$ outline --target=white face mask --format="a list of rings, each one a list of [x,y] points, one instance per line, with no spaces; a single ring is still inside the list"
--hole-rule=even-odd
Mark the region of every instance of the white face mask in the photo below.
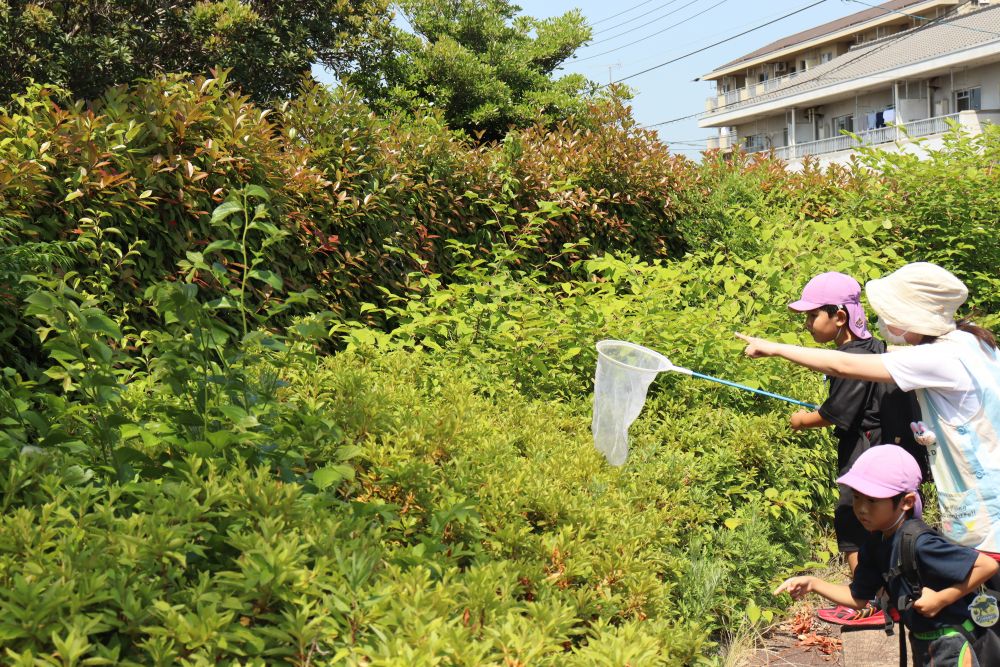
[[[909,344],[905,337],[905,333],[898,335],[891,332],[882,317],[879,317],[877,322],[879,333],[887,343],[894,345],[905,345]]]

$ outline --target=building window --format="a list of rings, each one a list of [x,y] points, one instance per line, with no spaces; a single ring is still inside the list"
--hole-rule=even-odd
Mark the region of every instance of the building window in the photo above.
[[[957,112],[971,110],[981,110],[981,87],[955,91],[955,107]]]
[[[839,136],[842,131],[852,132],[854,131],[853,120],[853,115],[850,114],[832,118],[832,128],[834,136]]]
[[[744,146],[747,152],[757,152],[767,150],[768,139],[766,134],[758,134],[756,135],[751,135],[745,138]]]
[[[833,52],[826,52],[821,54],[820,59],[820,63],[823,64],[831,61],[833,57]]]

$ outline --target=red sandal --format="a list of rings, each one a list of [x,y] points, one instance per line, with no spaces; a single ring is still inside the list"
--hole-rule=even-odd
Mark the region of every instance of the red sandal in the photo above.
[[[884,627],[885,621],[883,612],[870,603],[860,610],[841,605],[817,610],[817,617],[828,623],[852,627]],[[891,614],[896,620],[897,614]]]

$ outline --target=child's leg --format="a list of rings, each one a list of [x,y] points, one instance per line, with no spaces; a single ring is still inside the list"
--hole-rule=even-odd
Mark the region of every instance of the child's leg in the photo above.
[[[853,493],[846,487],[841,486],[838,501],[834,514],[834,524],[838,547],[839,551],[847,556],[852,578],[857,565],[857,554],[862,544],[868,539],[869,534],[861,524],[853,510]]]

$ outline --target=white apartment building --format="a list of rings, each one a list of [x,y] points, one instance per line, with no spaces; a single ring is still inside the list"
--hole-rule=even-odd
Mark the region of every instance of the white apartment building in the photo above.
[[[971,133],[978,132],[983,122],[1000,122],[1000,0],[894,0],[777,41],[718,68],[700,79],[716,82],[717,94],[709,98],[698,126],[718,129],[718,136],[709,140],[708,149],[772,151],[793,169],[800,168],[804,157],[813,156],[822,165],[846,161],[858,145],[876,145],[887,150],[916,151],[939,145],[944,132],[955,122]]]

